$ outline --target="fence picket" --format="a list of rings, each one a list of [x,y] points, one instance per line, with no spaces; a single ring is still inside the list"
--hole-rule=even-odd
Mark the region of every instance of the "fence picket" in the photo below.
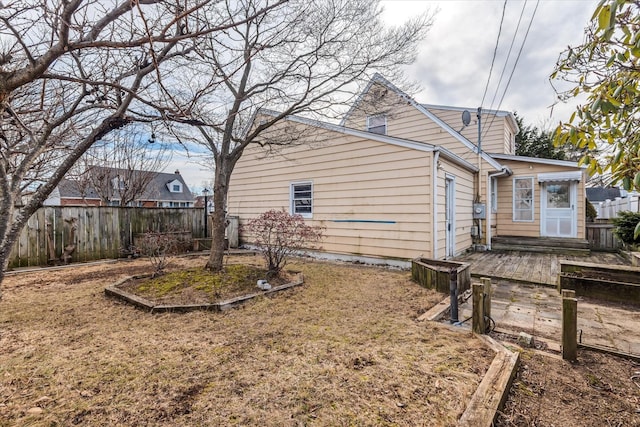
[[[76,247],[71,259],[73,262],[120,257],[122,244],[132,244],[134,235],[151,230],[162,232],[172,230],[188,232],[195,238],[204,237],[204,214],[202,208],[151,208],[103,207],[89,206],[85,207],[44,207],[39,209],[29,220],[19,237],[10,255],[9,268],[46,265],[50,257],[49,240],[53,241],[53,248],[57,259],[63,254],[65,246],[75,243]],[[71,241],[71,218],[75,218],[77,228],[73,234],[73,241]],[[48,221],[51,225],[51,231],[46,225]]]

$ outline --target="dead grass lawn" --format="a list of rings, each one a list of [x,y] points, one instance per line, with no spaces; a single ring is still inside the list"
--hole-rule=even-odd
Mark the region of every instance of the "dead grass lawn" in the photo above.
[[[410,282],[409,273],[376,268],[298,261],[290,267],[304,271],[305,285],[269,298],[256,299],[240,308],[223,313],[206,312],[150,314],[104,296],[103,288],[126,275],[139,274],[150,271],[144,259],[55,271],[46,271],[8,276],[3,284],[5,294],[0,304],[0,426],[37,426],[70,425],[113,426],[165,426],[236,425],[284,426],[311,425],[351,425],[454,426],[494,356],[469,334],[455,334],[441,326],[416,322],[415,318],[443,297]],[[182,266],[204,265],[205,257],[178,260]]]

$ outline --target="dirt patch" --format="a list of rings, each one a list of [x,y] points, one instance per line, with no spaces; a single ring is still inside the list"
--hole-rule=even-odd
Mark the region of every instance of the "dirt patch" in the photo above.
[[[640,378],[633,380],[633,375],[640,375],[640,364],[630,360],[586,350],[580,350],[576,364],[564,361],[557,356],[553,357],[530,351],[523,351],[517,378],[514,382],[506,404],[496,423],[498,427],[517,426],[582,426],[586,427],[615,426],[640,426]]]
[[[320,425],[349,425],[454,426],[481,380],[494,355],[469,333],[456,333],[440,326],[414,320],[443,297],[410,281],[410,272],[312,262],[292,262],[292,269],[304,271],[305,285],[267,298],[257,298],[239,308],[222,313],[194,312],[185,314],[169,313],[153,315],[103,295],[104,287],[123,277],[151,272],[144,259],[120,263],[7,276],[0,308],[0,425],[87,425],[96,426],[253,425],[276,426]],[[205,266],[205,257],[176,259],[174,268]],[[242,257],[229,262],[246,262],[259,259]]]

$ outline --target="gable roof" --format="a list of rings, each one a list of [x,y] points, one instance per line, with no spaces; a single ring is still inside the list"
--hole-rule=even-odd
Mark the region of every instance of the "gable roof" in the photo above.
[[[64,178],[59,182],[58,187],[60,198],[90,199],[100,200],[100,197],[92,186],[88,185],[84,188],[78,181]]]
[[[475,172],[479,171],[477,166],[458,156],[452,152],[442,147],[417,141],[383,135],[355,129],[303,117],[299,116],[288,116],[284,119],[290,121],[337,132],[344,134],[363,138],[425,152],[439,152],[442,157],[453,162],[466,169]],[[273,110],[261,109],[260,112],[267,115],[276,116],[281,113]]]
[[[177,171],[174,173],[150,172],[154,175],[141,196],[137,197],[137,200],[157,201],[186,201],[193,202],[194,197],[189,189],[180,173]],[[58,186],[61,198],[83,198],[82,193],[82,189],[77,181],[66,179],[62,179]],[[119,172],[126,174],[148,173],[148,171],[119,169],[101,166],[93,166],[94,169],[108,172],[108,176],[113,178],[117,177]],[[100,197],[95,189],[89,184],[84,191],[86,199],[100,199]],[[182,193],[170,192],[167,184],[177,180],[182,184]],[[113,195],[113,199],[117,200],[119,196],[116,188]],[[112,185],[110,178],[107,185]]]
[[[519,132],[519,127],[517,124],[515,117],[512,112],[504,110],[500,110],[486,109],[482,108],[482,113],[490,115],[494,115],[497,117],[506,117],[512,126],[515,130],[515,134]],[[460,107],[439,105],[431,104],[419,104],[428,109],[435,109],[451,111],[457,111],[462,112],[466,110],[471,112],[473,111],[477,111],[477,107],[475,108]]]
[[[342,120],[341,125],[345,124],[347,120],[357,107],[363,100],[365,95],[375,83],[380,84],[386,87],[395,93],[442,128],[453,137],[473,152],[477,154],[477,146],[467,139],[422,105],[418,103],[408,95],[379,74],[376,73],[356,100]],[[481,157],[494,168],[499,171],[503,169],[503,166],[491,156],[485,152],[481,152]]]

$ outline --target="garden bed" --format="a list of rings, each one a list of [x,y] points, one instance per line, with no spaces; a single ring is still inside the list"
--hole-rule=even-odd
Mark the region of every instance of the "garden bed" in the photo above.
[[[457,274],[457,283],[458,295],[467,290],[470,289],[471,277],[470,265],[466,263],[438,260],[423,258],[417,258],[412,261],[412,280],[424,287],[448,294],[450,291],[451,274],[454,269]]]
[[[156,313],[163,312],[186,312],[196,310],[224,311],[242,304],[257,297],[269,295],[299,286],[304,283],[302,272],[290,272],[285,276],[276,280],[277,285],[268,290],[256,291],[256,282],[253,276],[249,277],[250,285],[242,284],[229,287],[213,285],[214,291],[210,290],[212,286],[205,287],[202,280],[196,280],[187,274],[187,279],[193,281],[182,284],[171,292],[165,293],[160,296],[151,291],[144,285],[153,279],[150,274],[127,277],[105,288],[106,295],[120,299],[140,308]]]
[[[576,262],[564,262],[560,262],[560,272],[558,276],[558,291],[565,289],[575,290],[577,296],[583,296],[595,298],[601,300],[626,303],[640,306],[640,268],[627,266],[615,266]]]

